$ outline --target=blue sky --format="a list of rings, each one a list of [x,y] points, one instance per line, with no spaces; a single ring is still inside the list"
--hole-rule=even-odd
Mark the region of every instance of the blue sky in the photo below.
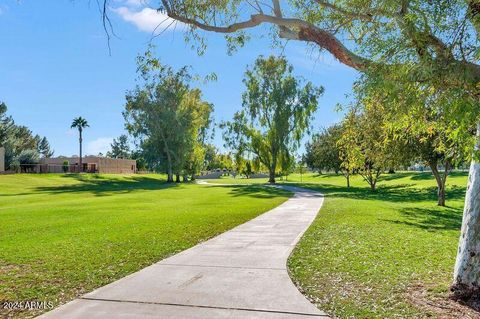
[[[47,137],[55,150],[55,155],[70,155],[78,153],[76,132],[69,129],[71,120],[79,115],[84,117],[91,123],[84,136],[86,155],[108,151],[111,140],[124,132],[123,112],[126,91],[134,87],[136,75],[135,56],[145,51],[155,27],[164,17],[147,7],[140,5],[138,0],[113,0],[110,12],[115,31],[118,37],[111,40],[111,56],[108,51],[106,38],[95,1],[43,0],[2,0],[0,4],[0,100],[5,102],[17,123],[28,126],[34,133]],[[208,49],[205,55],[199,57],[184,40],[181,27],[171,28],[153,41],[161,61],[176,68],[190,64],[196,74],[205,75],[215,71],[219,80],[201,86],[205,99],[215,105],[215,121],[228,120],[241,105],[242,79],[246,66],[251,65],[258,55],[278,54],[280,49],[271,48],[270,42],[262,36],[269,30],[259,29],[252,32],[252,39],[247,45],[232,56],[227,56],[225,42],[222,36],[214,33],[207,34]],[[314,126],[317,130],[340,120],[341,116],[334,109],[337,103],[344,103],[358,72],[338,63],[327,53],[321,55],[301,43],[289,41],[284,52],[295,69],[296,74],[325,87],[325,94],[320,100],[319,109],[315,117]],[[221,131],[217,130],[214,142],[218,147],[222,145]]]

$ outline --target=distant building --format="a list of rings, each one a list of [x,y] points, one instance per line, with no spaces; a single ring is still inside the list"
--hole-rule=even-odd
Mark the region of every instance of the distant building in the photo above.
[[[81,171],[91,173],[132,174],[137,173],[136,160],[126,159],[119,159],[95,156],[87,156],[82,158],[82,167],[79,171],[79,157],[72,157],[44,158],[40,160],[39,167],[40,172],[50,173],[77,172]],[[63,164],[68,161],[68,165]]]
[[[0,147],[0,172],[4,172],[5,170],[5,149],[4,147]]]

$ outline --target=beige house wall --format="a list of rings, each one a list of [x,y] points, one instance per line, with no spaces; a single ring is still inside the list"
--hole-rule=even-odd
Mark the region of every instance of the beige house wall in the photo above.
[[[118,159],[103,157],[91,156],[87,156],[82,159],[82,164],[88,164],[88,167],[92,167],[94,164],[99,174],[100,173],[123,174],[132,174],[137,172],[136,165],[136,160],[124,159]],[[47,158],[41,159],[41,164],[46,164],[50,166],[48,171],[57,172],[62,172],[62,166],[64,161],[68,161],[70,166],[74,165],[78,165],[79,161],[79,157],[74,157],[72,158]]]
[[[5,151],[4,147],[0,147],[0,172],[4,172],[5,170]]]
[[[120,159],[115,159],[103,157],[99,157],[97,162],[99,173],[116,173],[125,174],[136,173],[136,160]]]

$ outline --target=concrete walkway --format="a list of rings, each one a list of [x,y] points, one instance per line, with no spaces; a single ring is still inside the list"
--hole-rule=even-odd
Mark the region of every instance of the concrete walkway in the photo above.
[[[285,188],[295,192],[294,196],[279,206],[261,215],[254,219],[216,237],[85,295],[40,317],[45,318],[189,318],[264,318],[269,319],[286,318],[329,318],[326,314],[320,311],[303,296],[293,284],[287,272],[286,263],[289,255],[301,236],[314,219],[323,203],[323,198],[320,194],[297,188],[285,186]]]

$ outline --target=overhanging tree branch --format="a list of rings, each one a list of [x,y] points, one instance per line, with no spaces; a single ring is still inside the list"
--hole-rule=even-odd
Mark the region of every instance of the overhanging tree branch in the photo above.
[[[355,54],[347,48],[331,33],[303,20],[294,18],[284,18],[281,16],[274,16],[263,14],[254,14],[248,19],[241,22],[233,23],[227,26],[215,26],[201,22],[194,18],[191,18],[181,15],[171,8],[166,0],[162,0],[164,7],[167,11],[168,16],[174,19],[206,31],[211,31],[219,33],[233,33],[242,30],[255,27],[265,23],[276,25],[281,28],[279,35],[283,38],[299,40],[309,42],[314,42],[331,53],[342,63],[359,70],[364,70],[372,62]]]

